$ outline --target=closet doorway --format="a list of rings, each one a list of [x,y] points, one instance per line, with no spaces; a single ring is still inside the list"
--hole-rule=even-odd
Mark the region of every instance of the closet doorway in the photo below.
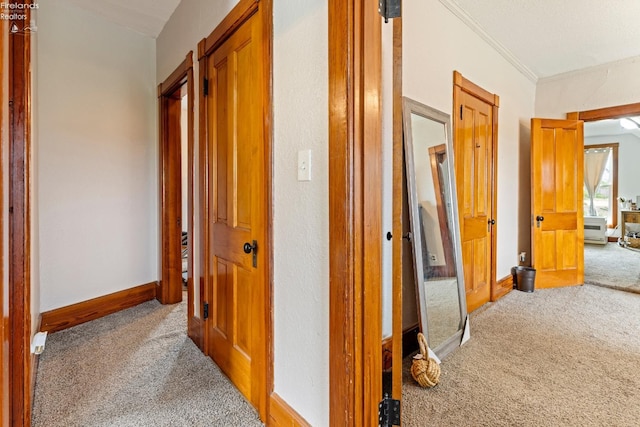
[[[193,216],[194,208],[194,155],[193,132],[194,119],[193,112],[194,93],[193,86],[193,52],[189,52],[185,59],[169,77],[158,86],[159,108],[159,187],[160,277],[156,297],[162,304],[172,304],[182,301],[184,291],[187,291],[188,307],[188,323],[189,335],[201,349],[203,344],[200,302],[200,288],[196,289],[193,278],[194,264],[193,238],[194,222]]]

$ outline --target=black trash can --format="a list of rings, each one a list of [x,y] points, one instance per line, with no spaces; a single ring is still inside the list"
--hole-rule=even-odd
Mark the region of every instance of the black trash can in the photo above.
[[[535,284],[535,279],[536,271],[534,268],[522,266],[512,267],[512,272],[514,284],[514,288],[524,292],[534,292]]]

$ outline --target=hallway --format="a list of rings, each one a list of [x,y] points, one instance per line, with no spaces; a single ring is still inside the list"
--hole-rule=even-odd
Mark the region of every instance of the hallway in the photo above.
[[[262,426],[257,414],[208,356],[203,355],[186,334],[186,302],[164,306],[153,300],[124,311],[50,335],[47,339],[46,348],[41,357],[38,370],[33,413],[33,426],[66,426]]]

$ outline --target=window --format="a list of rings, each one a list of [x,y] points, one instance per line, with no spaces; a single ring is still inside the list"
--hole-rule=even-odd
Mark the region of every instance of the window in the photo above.
[[[584,214],[594,216],[603,216],[607,218],[608,227],[613,228],[617,225],[617,213],[618,179],[617,173],[618,153],[618,143],[611,143],[609,144],[602,144],[585,146],[585,159],[584,172],[585,176],[584,193]],[[588,186],[589,184],[592,186],[593,198],[591,197]]]

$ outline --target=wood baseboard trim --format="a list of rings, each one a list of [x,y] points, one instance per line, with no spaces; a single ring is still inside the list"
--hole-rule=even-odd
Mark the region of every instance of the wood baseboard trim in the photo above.
[[[403,358],[418,350],[417,335],[420,330],[418,323],[403,330],[403,338],[402,342]],[[392,368],[392,345],[393,341],[391,336],[383,340],[382,345],[382,352],[383,370],[388,370]]]
[[[132,307],[155,298],[157,282],[153,282],[127,289],[117,292],[82,302],[63,307],[42,313],[40,330],[52,333],[59,331]]]
[[[310,424],[283,400],[277,393],[272,393],[270,396],[269,427],[310,427]]]
[[[501,279],[496,282],[496,286],[491,299],[494,302],[498,300],[513,290],[514,283],[513,282],[513,275],[509,275]]]
[[[618,242],[618,237],[614,236],[607,236],[607,241],[610,242]]]

